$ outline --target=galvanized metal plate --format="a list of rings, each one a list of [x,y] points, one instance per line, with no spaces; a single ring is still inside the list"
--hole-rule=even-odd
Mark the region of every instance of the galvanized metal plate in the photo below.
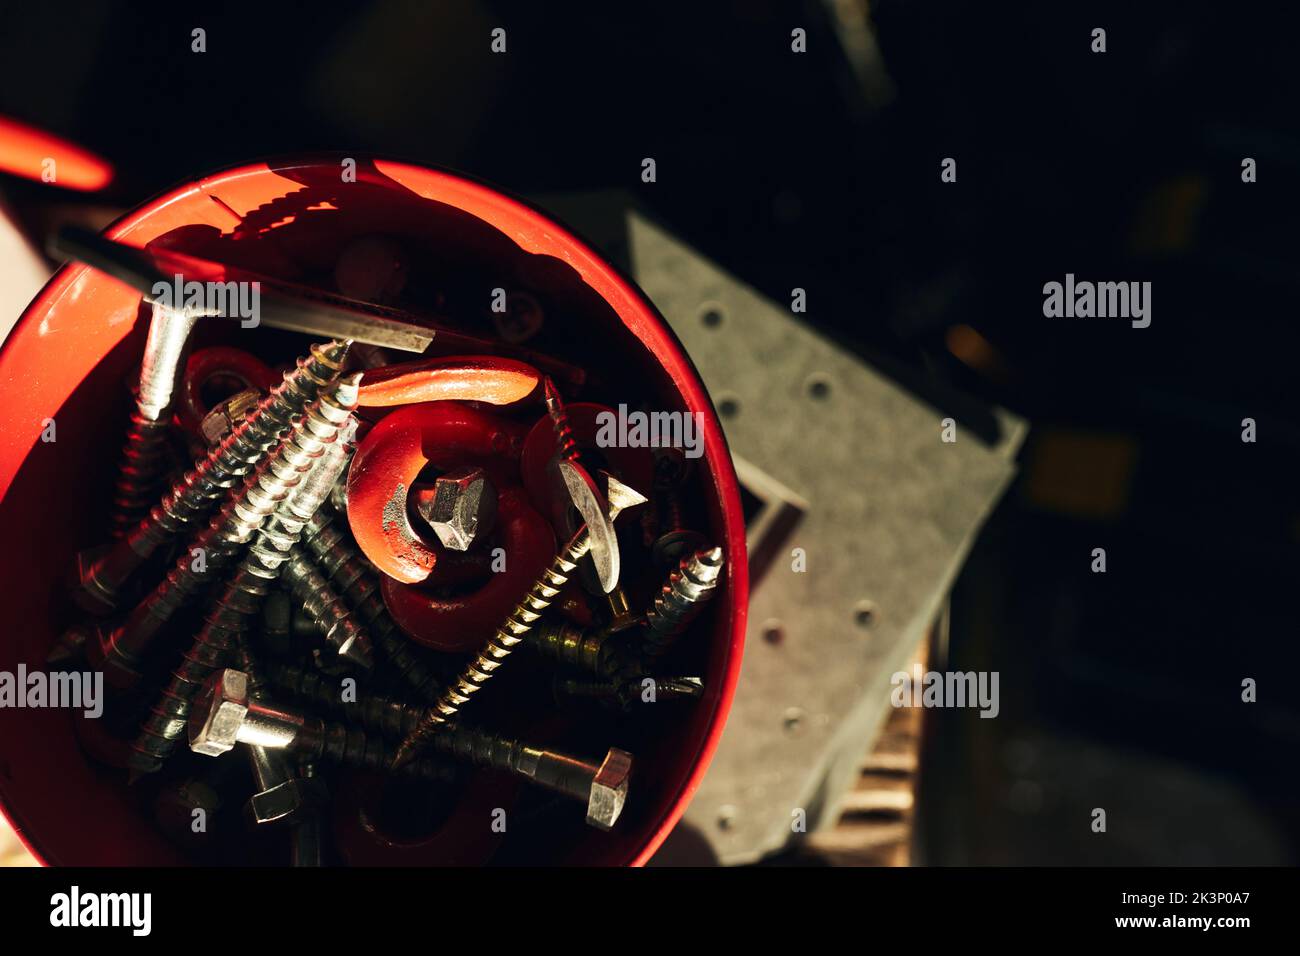
[[[788,309],[763,297],[633,211],[626,219],[633,275],[678,334],[718,406],[742,484],[760,503],[750,527],[751,572],[757,583],[751,598],[749,631],[739,688],[719,750],[682,823],[661,854],[667,859],[743,863],[780,849],[797,836],[796,824],[804,822],[808,831],[834,824],[862,757],[889,710],[889,676],[902,669],[938,611],[978,529],[1014,474],[1012,459],[1026,431],[1023,421],[998,410],[1001,438],[991,447],[958,426],[954,443],[941,441],[942,420],[954,413],[928,404],[810,328]]]

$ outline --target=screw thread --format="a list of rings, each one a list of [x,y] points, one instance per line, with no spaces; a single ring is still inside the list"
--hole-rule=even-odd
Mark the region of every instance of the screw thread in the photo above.
[[[416,728],[424,712],[423,705],[397,699],[387,695],[369,694],[354,702],[345,701],[342,687],[338,679],[326,676],[317,671],[285,664],[275,664],[268,669],[268,676],[276,687],[303,701],[325,707],[357,723],[363,728],[390,738],[403,738]]]
[[[191,705],[208,676],[228,662],[247,619],[256,614],[271,582],[241,565],[205,618],[204,623],[142,727],[132,747],[130,766],[138,775],[159,771],[184,734]]]
[[[249,620],[255,617],[307,519],[295,514],[293,501],[280,507],[301,477],[337,438],[340,430],[351,418],[356,399],[356,381],[348,380],[314,402],[300,425],[284,443],[285,453],[273,456],[272,464],[248,482],[246,500],[263,515],[250,528],[257,529],[266,514],[275,511],[275,527],[261,529],[241,564],[205,618],[204,624],[137,738],[132,755],[132,768],[141,773],[156,772],[175,749],[194,697],[211,672],[224,663]],[[283,461],[283,467],[275,468],[275,460]],[[309,507],[310,500],[297,507]]]
[[[712,595],[717,586],[724,562],[722,548],[715,547],[702,549],[682,559],[678,568],[671,573],[647,611],[643,637],[642,653],[648,657],[656,657],[664,653]]]
[[[661,516],[660,527],[666,532],[675,531],[684,528],[682,503],[679,495],[674,490],[665,490],[659,499],[659,508]]]
[[[536,627],[530,635],[530,641],[544,657],[595,674],[607,674],[613,655],[612,645],[607,631],[603,629],[583,629],[567,623],[552,623]]]
[[[588,678],[558,678],[553,685],[557,696],[566,698],[579,699],[593,699],[604,700],[614,697],[618,690],[618,682],[608,679],[586,677]]]
[[[525,748],[519,741],[478,729],[457,726],[449,729],[447,733],[436,735],[431,742],[431,747],[435,750],[478,766],[516,773],[525,773],[524,762]]]
[[[441,682],[440,676],[414,653],[388,613],[379,590],[378,580],[344,531],[338,528],[323,511],[313,516],[304,532],[304,544],[316,563],[340,591],[343,598],[367,627],[371,640],[381,651],[389,669],[417,693],[421,699],[432,703],[438,699]]]
[[[282,574],[294,597],[300,604],[312,623],[338,655],[351,660],[368,670],[373,667],[373,655],[369,637],[364,628],[354,619],[348,606],[317,568],[308,555],[295,547],[284,564]]]
[[[150,507],[158,498],[169,457],[167,442],[168,421],[148,419],[137,406],[132,412],[112,501],[111,525],[113,538],[122,538],[148,514]]]
[[[373,771],[399,770],[402,774],[424,780],[445,782],[456,778],[456,767],[440,761],[422,759],[394,768],[394,749],[389,742],[358,727],[351,727],[340,723],[309,720],[292,746],[295,751],[312,759],[321,759],[349,768]]]
[[[233,658],[235,667],[247,675],[247,682],[248,692],[251,699],[261,701],[267,698],[269,689],[268,674],[263,668],[261,660],[253,653],[241,632],[236,642]]]
[[[528,634],[534,624],[563,588],[580,560],[589,550],[590,542],[585,525],[578,531],[507,617],[484,648],[442,694],[427,712],[419,727],[402,742],[397,758],[399,763],[410,759],[445,725],[456,716],[463,705],[487,683],[513,650]]]
[[[557,455],[560,459],[575,462],[579,461],[579,450],[573,435],[572,427],[557,388],[548,376],[544,381],[544,398],[545,406],[557,439]]]
[[[116,606],[118,590],[158,548],[206,514],[223,494],[260,461],[291,423],[339,374],[350,343],[313,344],[310,357],[300,358],[296,368],[234,429],[193,468],[186,472],[130,533],[117,540],[110,550],[88,569],[78,593],[89,609],[99,610]]]
[[[112,653],[128,661],[141,655],[175,614],[205,585],[228,566],[240,549],[288,492],[290,484],[298,480],[299,470],[308,467],[311,460],[297,443],[287,439],[273,454],[261,462],[241,487],[231,492],[221,509],[191,542],[152,593],[134,609],[111,642]],[[195,561],[195,551],[202,555],[202,561]]]
[[[292,492],[280,498],[268,519],[261,523],[246,560],[257,564],[274,576],[300,538],[307,521],[320,508],[347,460],[348,448],[339,439],[341,432],[352,427],[354,410],[356,406],[360,376],[354,375],[338,383],[334,388],[320,396],[309,408],[300,429],[295,430],[289,441],[306,459],[305,468],[298,468],[299,476],[291,483]]]
[[[355,400],[355,387],[340,385],[334,390],[343,396],[328,394],[314,402],[307,415],[294,421],[290,435],[273,454],[261,461],[241,488],[231,493],[220,511],[195,538],[151,595],[138,605],[112,641],[112,653],[128,661],[142,653],[170,619],[207,582],[228,565],[238,551],[266,522],[272,541],[283,541],[295,524],[301,530],[300,512],[312,503],[295,494],[291,499],[289,490],[300,484],[343,426],[351,419],[347,399]],[[192,552],[201,551],[204,561],[195,563]]]

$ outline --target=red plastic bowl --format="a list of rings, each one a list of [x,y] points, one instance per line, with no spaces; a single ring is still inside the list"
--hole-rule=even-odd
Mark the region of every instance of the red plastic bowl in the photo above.
[[[711,629],[705,672],[707,692],[683,720],[681,732],[638,757],[629,809],[612,834],[584,831],[555,849],[553,863],[644,864],[679,819],[716,749],[738,678],[747,601],[744,524],[736,476],[712,404],[681,346],[646,298],[584,242],[537,211],[493,189],[447,172],[377,159],[358,161],[357,183],[341,184],[339,157],[317,157],[242,166],[179,187],[118,220],[106,233],[138,247],[180,228],[199,238],[230,234],[253,209],[265,232],[259,269],[285,279],[301,279],[275,257],[278,209],[285,206],[288,222],[302,213],[300,197],[332,196],[313,207],[324,225],[294,255],[328,255],[353,234],[403,228],[488,259],[504,256],[594,302],[621,342],[660,399],[705,416],[704,457],[699,460],[709,530],[730,558],[725,580],[703,618]],[[74,552],[103,540],[103,516],[126,425],[122,385],[140,355],[146,331],[136,292],[97,272],[76,263],[59,270],[24,313],[0,351],[0,526],[5,544],[0,560],[0,603],[7,620],[0,634],[0,670],[39,669],[69,614],[64,590]],[[74,738],[72,716],[67,710],[0,709],[0,807],[37,858],[54,865],[167,865],[187,862],[132,802],[121,773],[103,770],[85,759]],[[46,419],[56,421],[56,441],[40,440]]]

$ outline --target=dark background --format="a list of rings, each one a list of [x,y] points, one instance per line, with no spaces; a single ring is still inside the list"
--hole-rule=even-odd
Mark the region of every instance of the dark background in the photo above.
[[[1002,719],[945,711],[931,723],[921,788],[922,860],[937,863],[1296,863],[1300,841],[1300,700],[1293,592],[1300,577],[1297,453],[1296,178],[1300,144],[1295,35],[1278,4],[875,1],[866,38],[843,27],[866,9],[864,1],[566,5],[383,0],[371,3],[215,5],[133,2],[6,4],[0,22],[0,112],[68,137],[108,157],[121,172],[111,198],[125,208],[194,175],[269,154],[352,149],[447,165],[529,196],[616,188],[736,275],[784,302],[795,285],[809,290],[809,320],[873,361],[1008,407],[1032,421],[1019,478],[990,522],[953,594],[950,667],[1001,670]],[[1045,320],[1041,286],[1070,272],[1085,279],[1152,281],[1152,327],[1137,331],[1121,320]],[[1104,846],[1076,823],[1097,805],[1128,823]],[[506,26],[509,55],[490,54],[488,32]],[[791,27],[807,29],[809,54],[790,54]],[[940,159],[957,158],[958,183],[940,183]],[[1259,681],[1259,703],[1240,702],[1244,677]],[[1107,574],[1089,572],[1093,547],[1107,549]],[[1258,183],[1241,183],[1241,159],[1258,160]],[[192,27],[207,29],[207,53],[190,52]],[[640,182],[640,160],[656,158],[658,182]],[[1088,50],[1096,26],[1108,29],[1106,54]],[[1257,420],[1258,442],[1240,441],[1244,417]],[[34,188],[12,193],[23,216]]]

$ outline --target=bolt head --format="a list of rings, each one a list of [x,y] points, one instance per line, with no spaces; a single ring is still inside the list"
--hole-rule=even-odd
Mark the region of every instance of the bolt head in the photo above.
[[[605,830],[611,830],[621,814],[626,800],[632,767],[632,754],[611,747],[595,776],[591,789],[586,820],[589,824]]]
[[[323,806],[329,800],[322,779],[294,778],[251,796],[246,806],[246,811],[254,824],[261,825],[283,822],[293,822]]]
[[[496,493],[482,469],[477,467],[465,467],[450,472],[436,479],[433,497],[421,505],[422,513],[444,547],[450,550],[467,551],[477,538],[489,529],[495,517],[496,507]]]
[[[190,714],[188,728],[191,749],[195,752],[211,756],[219,756],[231,750],[237,742],[238,733],[249,708],[248,679],[246,673],[227,668],[216,672],[206,681]]]

